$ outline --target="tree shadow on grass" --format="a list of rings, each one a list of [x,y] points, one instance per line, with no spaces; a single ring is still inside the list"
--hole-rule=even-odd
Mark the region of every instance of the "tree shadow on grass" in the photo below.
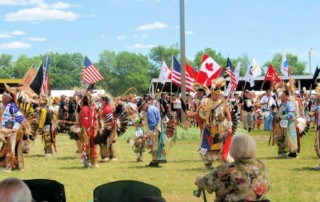
[[[30,154],[32,155],[28,154],[24,154],[24,157],[27,158],[43,158],[44,156],[44,154]]]
[[[83,168],[85,167],[78,165],[80,166],[71,166],[67,167],[69,166],[61,167],[60,168],[60,169],[69,170],[80,170],[93,169],[89,167],[90,168]]]
[[[64,156],[62,157],[57,157],[58,160],[68,160],[81,159],[79,157],[73,156]]]
[[[317,170],[316,168],[317,166],[312,167],[308,166],[305,166],[300,168],[295,168],[291,170],[298,171],[309,171],[320,172],[320,170]]]
[[[181,171],[187,171],[185,172],[191,171],[193,171],[202,172],[200,173],[204,172],[208,172],[208,173],[212,171],[213,169],[214,168],[210,169],[206,168],[203,166],[204,167],[199,167],[189,168],[181,169]]]

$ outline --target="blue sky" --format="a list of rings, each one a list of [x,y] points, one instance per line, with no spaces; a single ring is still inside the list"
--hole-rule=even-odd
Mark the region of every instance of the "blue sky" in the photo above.
[[[180,29],[179,0],[59,0],[0,0],[0,52],[14,55],[25,54],[29,56],[44,54],[50,51],[62,53],[67,52],[71,53],[78,52],[88,56],[93,62],[98,62],[99,54],[104,50],[109,50],[117,52],[126,51],[148,54],[151,47],[159,45],[170,46],[180,42]],[[261,65],[268,60],[272,59],[273,55],[283,50],[297,55],[300,60],[307,62],[307,68],[309,72],[309,52],[312,47],[313,51],[311,55],[312,72],[319,60],[320,52],[320,36],[319,32],[320,6],[320,0],[225,0],[221,1],[215,0],[185,0],[186,57],[192,60],[198,51],[210,47],[226,57],[236,58],[244,54],[255,57],[256,61]]]

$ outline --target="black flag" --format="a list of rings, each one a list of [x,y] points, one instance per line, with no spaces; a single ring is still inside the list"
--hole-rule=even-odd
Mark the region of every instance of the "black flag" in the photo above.
[[[320,68],[319,70],[318,65],[315,70],[311,84],[312,85],[316,85],[316,81],[318,76],[320,72]]]
[[[33,81],[30,85],[30,88],[38,95],[40,95],[42,85],[43,81],[43,65],[42,63],[38,71],[36,76]]]

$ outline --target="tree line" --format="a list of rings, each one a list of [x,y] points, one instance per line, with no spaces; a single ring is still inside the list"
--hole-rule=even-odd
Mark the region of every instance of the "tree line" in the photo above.
[[[159,45],[151,49],[148,55],[144,55],[140,53],[136,53],[123,51],[117,53],[113,51],[105,50],[99,55],[99,60],[93,62],[105,79],[95,84],[97,89],[105,89],[113,95],[118,96],[124,93],[128,88],[133,87],[137,89],[139,94],[148,92],[150,82],[152,78],[158,78],[163,59],[170,68],[172,61],[172,56],[176,56],[179,58],[180,51],[177,44],[169,47]],[[80,53],[63,53],[51,52],[50,69],[50,88],[53,90],[61,90],[72,89],[75,87],[81,87],[83,83],[80,77],[83,65],[84,55]],[[45,54],[32,57],[28,57],[23,54],[19,55],[14,62],[12,55],[4,53],[0,55],[0,78],[22,78],[32,64],[37,69],[45,58]],[[187,60],[188,64],[192,65],[197,71],[201,64],[203,54],[205,53],[213,58],[217,63],[225,68],[227,58],[220,53],[210,48],[206,48],[200,51],[195,55],[194,60]],[[298,60],[297,56],[287,52],[286,56],[289,63],[292,68],[292,75],[299,75],[308,74],[305,72],[306,66],[306,62]],[[234,69],[238,62],[241,62],[240,77],[245,75],[248,67],[251,63],[251,59],[246,53],[240,57],[231,59]],[[271,63],[277,72],[281,75],[280,70],[282,57],[282,53],[276,53],[273,58],[261,65],[264,75]]]

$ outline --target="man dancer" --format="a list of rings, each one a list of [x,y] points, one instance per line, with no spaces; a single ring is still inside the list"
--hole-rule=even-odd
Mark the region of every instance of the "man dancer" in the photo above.
[[[111,128],[103,131],[102,138],[100,145],[100,155],[103,162],[111,160],[116,161],[117,159],[114,147],[115,139],[116,136],[114,116],[113,109],[111,103],[111,98],[105,95],[101,95],[100,97],[101,101],[101,108],[100,117],[103,121],[109,119],[108,117],[112,117],[109,123]]]
[[[41,132],[41,134],[45,144],[44,148],[45,156],[47,157],[52,156],[53,152],[52,151],[52,146],[54,139],[52,136],[51,130],[52,124],[52,112],[47,105],[47,99],[41,99],[40,104],[40,112],[39,129]]]
[[[225,84],[224,78],[218,78],[212,83],[210,96],[207,97],[203,106],[200,112],[205,121],[204,129],[202,133],[202,141],[199,152],[203,162],[204,162],[206,168],[211,169],[213,161],[215,156],[220,156],[223,161],[227,161],[229,149],[232,137],[232,124],[230,110],[229,105],[221,96],[221,89]]]
[[[147,143],[151,149],[152,160],[148,166],[153,167],[159,167],[158,155],[159,143],[159,135],[161,131],[161,118],[160,113],[157,107],[150,105],[146,102],[144,100],[140,100],[137,105],[139,109],[146,112],[147,114],[147,118],[148,130],[146,134],[147,135],[148,143]]]

